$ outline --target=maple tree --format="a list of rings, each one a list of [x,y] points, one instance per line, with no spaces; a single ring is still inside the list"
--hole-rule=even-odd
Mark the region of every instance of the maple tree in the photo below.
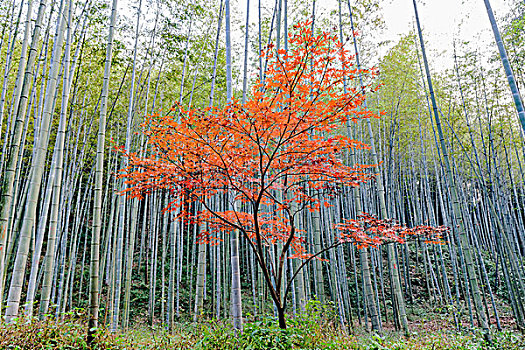
[[[288,39],[290,50],[276,52],[272,45],[262,54],[267,63],[266,74],[254,84],[250,98],[243,104],[236,100],[222,108],[185,109],[181,104],[174,105],[169,114],[148,116],[143,126],[150,148],[150,155],[145,157],[129,153],[130,164],[123,173],[129,186],[127,196],[140,198],[157,190],[169,190],[174,199],[167,209],[182,209],[181,214],[192,218],[194,223],[206,223],[207,228],[199,233],[199,243],[217,242],[216,232],[237,230],[253,251],[277,310],[280,328],[286,328],[285,316],[286,300],[296,273],[311,260],[320,258],[322,253],[344,243],[352,243],[362,247],[378,246],[386,242],[403,242],[408,235],[425,235],[434,242],[445,229],[424,226],[408,229],[391,221],[378,219],[368,214],[361,215],[355,220],[347,220],[337,225],[333,242],[315,253],[306,247],[305,232],[297,228],[296,218],[302,210],[319,210],[319,205],[327,205],[343,186],[356,186],[373,178],[372,165],[344,164],[345,153],[350,149],[367,150],[367,145],[342,134],[339,130],[348,122],[378,116],[361,106],[365,98],[360,87],[343,89],[344,83],[355,79],[357,73],[352,57],[335,35],[326,32],[314,36],[308,22],[297,24]],[[302,263],[290,279],[284,278],[285,262],[288,258],[302,259]],[[218,209],[211,199],[218,196],[227,199],[229,207]],[[199,204],[200,210],[191,214],[188,209],[191,202]],[[363,74],[375,75],[375,71],[362,71]]]

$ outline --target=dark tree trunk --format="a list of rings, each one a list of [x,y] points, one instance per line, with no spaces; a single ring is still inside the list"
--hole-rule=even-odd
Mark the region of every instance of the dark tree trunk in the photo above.
[[[286,323],[284,311],[284,308],[278,305],[276,306],[278,314],[279,328],[281,329],[285,329],[287,328]]]

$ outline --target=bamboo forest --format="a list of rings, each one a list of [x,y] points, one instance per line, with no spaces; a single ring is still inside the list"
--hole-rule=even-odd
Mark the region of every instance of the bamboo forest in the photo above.
[[[525,1],[517,0],[35,0],[0,0],[0,349],[525,349],[525,111],[521,89],[525,89]]]

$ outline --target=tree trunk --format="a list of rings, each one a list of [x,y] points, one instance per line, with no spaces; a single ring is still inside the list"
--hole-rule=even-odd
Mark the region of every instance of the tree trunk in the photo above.
[[[491,7],[490,0],[484,0],[488,15],[495,38],[495,39],[508,82],[513,98],[516,108],[523,133],[525,133],[525,111],[522,99],[519,92],[515,77],[514,76],[505,46],[497,25],[494,14]]]
[[[285,317],[284,308],[278,305],[277,304],[276,309],[277,309],[278,317],[279,328],[285,330],[283,329],[287,329],[286,321]]]
[[[102,223],[102,202],[103,180],[106,130],[106,120],[110,72],[111,72],[112,50],[115,24],[117,13],[117,0],[113,0],[110,21],[110,25],[107,42],[103,84],[100,103],[99,126],[97,141],[95,172],[93,215],[91,249],[90,274],[89,318],[87,344],[91,347],[98,328],[99,298],[100,288],[99,290],[100,256],[100,234]]]

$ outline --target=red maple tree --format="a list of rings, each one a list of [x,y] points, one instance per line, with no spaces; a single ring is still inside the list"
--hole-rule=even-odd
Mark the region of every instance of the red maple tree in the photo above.
[[[284,313],[287,295],[294,277],[284,280],[284,266],[287,258],[296,258],[304,260],[299,268],[329,249],[349,241],[361,247],[376,246],[385,242],[402,242],[407,234],[428,234],[432,239],[442,231],[422,228],[409,230],[394,223],[376,219],[366,214],[339,224],[332,244],[319,251],[306,250],[305,232],[298,229],[294,218],[304,209],[318,210],[320,205],[328,205],[328,199],[344,186],[356,186],[373,178],[369,165],[345,164],[343,155],[350,149],[368,149],[367,145],[341,134],[341,128],[348,122],[378,116],[361,106],[365,98],[360,89],[350,87],[358,72],[349,53],[333,34],[325,33],[313,36],[308,21],[295,26],[288,39],[290,48],[288,52],[270,47],[262,54],[269,64],[263,80],[259,79],[252,88],[251,97],[243,104],[236,100],[223,108],[186,109],[181,105],[175,105],[167,115],[154,115],[147,118],[144,129],[150,148],[150,155],[146,157],[130,154],[130,164],[123,174],[129,185],[128,196],[141,197],[160,189],[168,190],[174,197],[184,199],[172,201],[168,209],[188,208],[187,202],[197,202],[202,210],[191,215],[197,222],[207,222],[208,231],[200,233],[200,242],[217,241],[214,232],[237,230],[253,251],[278,312],[280,327],[286,328]],[[229,201],[229,210],[221,210],[211,204],[213,196],[221,196]],[[375,75],[374,71],[361,71],[362,74]],[[342,89],[346,79],[347,89]]]

